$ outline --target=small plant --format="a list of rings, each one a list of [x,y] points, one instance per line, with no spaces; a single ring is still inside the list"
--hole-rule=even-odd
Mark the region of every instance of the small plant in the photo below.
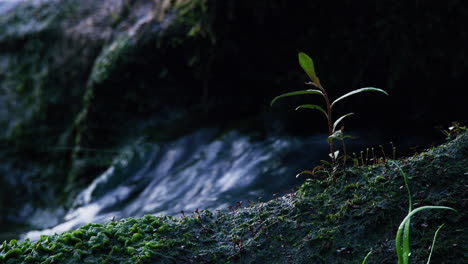
[[[452,122],[450,127],[446,130],[442,130],[448,141],[449,140],[454,139],[457,135],[465,131],[468,131],[468,128],[465,126],[460,125],[460,123],[456,122]]]
[[[405,186],[408,194],[409,208],[407,216],[403,220],[400,224],[396,235],[395,242],[395,249],[397,254],[398,260],[398,264],[409,264],[409,259],[410,253],[409,242],[410,220],[413,215],[421,211],[432,209],[439,209],[452,210],[456,212],[456,210],[452,208],[444,206],[423,206],[412,210],[412,199],[407,177],[405,173],[399,165],[393,161],[389,161],[394,165],[400,170],[400,172],[404,178]],[[442,224],[436,231],[434,236],[430,254],[427,263],[429,264],[432,254],[435,243],[436,238],[438,233],[443,226]]]
[[[307,104],[296,107],[296,110],[301,109],[308,109],[317,110],[323,113],[327,119],[329,136],[328,135],[327,141],[330,146],[330,157],[333,165],[336,163],[338,157],[339,151],[335,151],[333,140],[336,139],[342,141],[344,146],[343,140],[350,136],[345,136],[343,127],[337,130],[339,123],[345,118],[354,114],[355,113],[348,113],[334,120],[332,116],[333,108],[336,103],[352,95],[364,92],[373,91],[380,92],[388,95],[388,93],[382,89],[371,87],[367,87],[354,90],[343,95],[332,102],[323,86],[321,85],[320,81],[315,72],[314,64],[311,58],[306,54],[302,52],[298,54],[299,59],[299,63],[302,68],[309,77],[311,81],[304,84],[316,87],[318,89],[310,89],[282,94],[274,98],[271,102],[271,106],[279,99],[286,97],[300,95],[316,94],[320,95],[324,98],[326,107],[325,109],[318,105],[312,104]],[[346,163],[346,154],[343,159]]]

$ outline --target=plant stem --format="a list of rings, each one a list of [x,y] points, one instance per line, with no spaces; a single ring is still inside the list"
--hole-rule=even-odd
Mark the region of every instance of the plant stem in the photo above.
[[[324,95],[325,100],[327,109],[328,124],[329,136],[333,135],[332,117],[331,106],[328,95],[327,94],[325,90],[320,83],[320,82],[317,77],[317,81],[316,86],[317,87],[321,90]],[[333,165],[336,162],[334,154],[334,144],[332,139],[329,144],[330,146],[331,158]]]

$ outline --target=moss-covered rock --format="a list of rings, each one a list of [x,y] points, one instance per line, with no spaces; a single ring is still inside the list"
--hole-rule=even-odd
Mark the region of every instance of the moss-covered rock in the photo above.
[[[385,89],[405,107],[394,108],[390,100],[351,99],[369,101],[361,106],[360,101],[350,101],[362,118],[361,123],[370,126],[386,123],[394,130],[396,123],[388,122],[398,116],[400,129],[406,133],[407,127],[427,127],[447,121],[447,113],[438,109],[450,109],[451,119],[466,119],[463,96],[455,96],[466,78],[465,69],[468,53],[460,43],[466,43],[468,35],[463,23],[467,8],[460,0],[450,0],[442,9],[434,3],[422,5],[416,0],[403,3],[392,1],[345,1],[338,8],[334,2],[320,1],[295,2],[282,0],[225,0],[179,0],[175,1],[157,0],[45,0],[41,1],[20,1],[16,8],[0,15],[0,186],[0,229],[8,229],[6,223],[30,223],[24,215],[33,215],[32,208],[59,207],[107,167],[115,154],[132,137],[145,137],[150,140],[160,140],[179,136],[196,127],[230,122],[268,111],[292,124],[295,131],[309,131],[317,127],[314,122],[305,122],[301,113],[267,108],[271,97],[289,89],[303,88],[304,76],[297,64],[295,55],[300,49],[312,53],[318,62],[321,77],[334,95],[362,85],[375,85]],[[276,129],[271,118],[267,117],[256,125]]]
[[[0,247],[0,263],[7,263],[94,263],[315,263],[360,263],[369,250],[373,250],[367,263],[395,263],[394,238],[398,225],[407,213],[407,196],[402,175],[396,166],[386,162],[378,165],[351,168],[334,181],[308,179],[297,192],[265,203],[251,203],[243,208],[240,204],[232,207],[230,213],[195,211],[189,216],[174,217],[162,216],[147,216],[137,219],[128,218],[103,224],[89,224],[76,230],[52,236],[42,236],[38,241],[4,242]],[[464,133],[452,141],[409,158],[397,162],[408,175],[415,208],[425,205],[441,205],[456,208],[458,213],[430,211],[413,217],[411,231],[411,263],[423,263],[428,255],[434,232],[441,223],[447,224],[438,236],[432,259],[434,263],[464,263],[467,258],[465,224],[467,219],[463,189],[466,185],[468,162],[468,133]]]

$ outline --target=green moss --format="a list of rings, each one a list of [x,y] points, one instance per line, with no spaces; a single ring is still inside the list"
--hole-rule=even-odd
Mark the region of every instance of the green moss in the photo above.
[[[198,263],[356,263],[360,262],[368,251],[372,249],[374,253],[369,258],[369,263],[394,263],[393,240],[398,224],[407,212],[406,192],[401,188],[403,180],[397,169],[386,164],[377,166],[348,169],[345,177],[339,177],[335,183],[307,180],[295,195],[289,195],[264,203],[260,203],[226,214],[201,211],[200,217],[163,217],[147,216],[137,219],[130,218],[103,224],[88,224],[77,230],[53,236],[43,236],[36,242],[26,241],[18,243],[14,240],[0,244],[0,263],[57,263],[116,263],[187,263],[192,260]],[[415,217],[413,221],[412,236],[413,243],[411,260],[418,263],[424,260],[435,229],[442,220],[447,223],[438,240],[433,259],[434,263],[456,263],[465,257],[466,252],[462,249],[466,212],[461,208],[463,196],[459,191],[467,183],[463,174],[468,166],[467,151],[455,151],[468,147],[468,132],[451,142],[425,153],[398,162],[412,179],[410,183],[415,202],[449,206],[459,209],[459,214],[450,216],[440,213]]]

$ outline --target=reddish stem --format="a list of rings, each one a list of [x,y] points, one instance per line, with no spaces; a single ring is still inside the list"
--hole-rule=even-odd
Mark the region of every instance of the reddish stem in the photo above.
[[[321,90],[324,95],[325,101],[326,102],[328,122],[329,135],[330,137],[333,133],[332,118],[331,106],[328,95],[327,94],[325,90],[321,85],[319,80],[317,77],[317,81],[318,83],[314,85]],[[335,164],[334,148],[334,144],[332,139],[329,143],[330,147],[331,157],[332,163]]]

